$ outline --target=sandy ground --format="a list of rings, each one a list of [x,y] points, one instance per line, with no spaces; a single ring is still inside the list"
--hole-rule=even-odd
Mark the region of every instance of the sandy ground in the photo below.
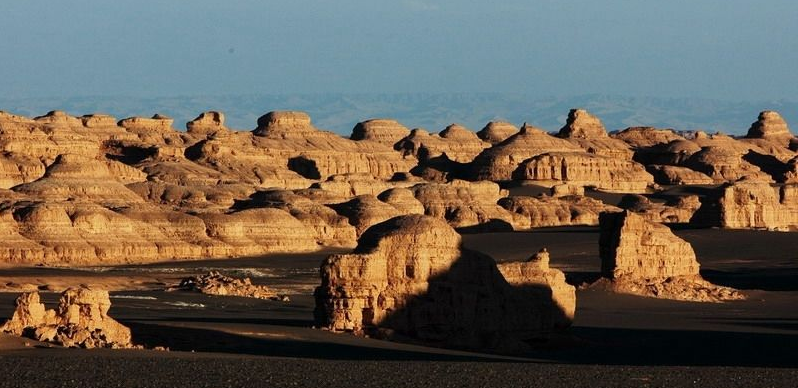
[[[19,285],[44,289],[43,300],[52,306],[59,297],[54,291],[67,284],[107,284],[113,287],[111,315],[131,327],[136,342],[150,346],[168,346],[171,352],[141,351],[91,351],[54,348],[27,340],[0,335],[0,386],[223,386],[526,386],[701,386],[716,387],[795,386],[798,364],[798,233],[683,229],[675,232],[694,245],[705,277],[713,282],[743,289],[749,300],[719,304],[677,302],[614,294],[594,289],[579,290],[577,314],[572,330],[530,353],[507,357],[394,343],[312,329],[313,288],[318,282],[318,266],[328,252],[227,260],[213,260],[133,266],[68,269],[28,268],[0,269],[0,317],[10,317]],[[566,271],[570,281],[577,283],[595,278],[598,272],[598,227],[540,229],[527,232],[464,235],[464,246],[488,253],[499,261],[525,259],[544,245],[552,255],[552,265]],[[290,295],[290,303],[161,291],[162,285],[212,269],[238,276],[246,276]]]

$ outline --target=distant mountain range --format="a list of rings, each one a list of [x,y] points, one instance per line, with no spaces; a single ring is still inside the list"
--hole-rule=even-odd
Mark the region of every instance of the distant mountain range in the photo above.
[[[273,110],[301,110],[309,113],[317,127],[346,135],[357,122],[370,118],[395,118],[410,128],[421,127],[436,133],[451,123],[459,123],[477,131],[490,121],[505,120],[519,125],[525,122],[553,131],[561,128],[570,108],[584,108],[601,118],[608,130],[617,130],[632,126],[650,126],[683,130],[703,129],[711,132],[720,131],[731,134],[744,134],[761,110],[777,110],[790,123],[798,126],[798,102],[782,100],[770,101],[727,101],[687,98],[634,97],[593,94],[569,97],[545,97],[517,94],[497,94],[453,93],[449,94],[326,94],[189,96],[146,98],[114,96],[55,98],[0,99],[0,110],[28,116],[37,116],[56,109],[76,115],[98,112],[110,114],[120,118],[132,116],[149,116],[160,113],[173,117],[177,128],[184,129],[184,124],[205,110],[219,110],[225,113],[228,127],[239,129],[253,129],[260,115]]]

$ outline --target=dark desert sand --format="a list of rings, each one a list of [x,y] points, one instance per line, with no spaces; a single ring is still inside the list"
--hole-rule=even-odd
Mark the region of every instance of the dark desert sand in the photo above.
[[[702,274],[711,282],[745,289],[749,300],[722,304],[687,303],[613,294],[597,289],[579,290],[576,321],[568,334],[539,345],[536,351],[511,357],[441,349],[362,338],[312,329],[313,288],[317,283],[317,268],[326,252],[304,255],[275,255],[257,258],[184,262],[138,266],[70,269],[26,268],[1,270],[0,276],[17,283],[33,280],[56,283],[62,275],[92,283],[108,278],[153,279],[130,285],[134,291],[113,291],[111,315],[132,328],[136,342],[150,346],[167,346],[173,351],[89,351],[54,348],[6,336],[1,339],[0,370],[5,373],[0,386],[226,386],[268,385],[273,386],[602,386],[794,386],[798,364],[798,267],[796,263],[798,234],[708,229],[675,231],[693,245],[702,264]],[[464,235],[464,246],[488,253],[499,261],[524,259],[545,245],[551,253],[552,265],[565,270],[573,283],[596,278],[598,270],[597,227],[550,228],[524,232]],[[214,268],[239,276],[251,276],[256,283],[266,284],[291,295],[291,303],[154,290],[163,284]],[[10,316],[17,293],[0,293],[0,317]],[[43,293],[44,300],[51,305],[58,299],[56,293]]]

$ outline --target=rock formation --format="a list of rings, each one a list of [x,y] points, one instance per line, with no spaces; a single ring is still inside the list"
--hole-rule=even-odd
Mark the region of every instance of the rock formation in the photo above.
[[[663,185],[707,185],[715,183],[715,180],[703,173],[684,167],[665,165],[659,165],[653,164],[648,166],[647,165],[647,170],[654,178],[655,183]]]
[[[315,290],[316,302],[315,318],[318,325],[329,330],[381,335],[399,339],[409,337],[438,345],[477,349],[523,350],[527,347],[522,341],[543,337],[554,328],[569,325],[568,313],[574,306],[566,305],[564,311],[557,306],[547,281],[558,283],[558,289],[565,290],[568,286],[560,283],[556,275],[539,280],[533,269],[515,279],[524,285],[513,287],[505,280],[490,257],[461,248],[460,236],[442,220],[427,216],[411,215],[397,217],[372,227],[363,234],[354,253],[327,257],[321,268],[321,285]],[[565,297],[557,302],[569,303]]]
[[[477,136],[484,141],[485,141],[494,145],[500,143],[519,132],[518,128],[511,124],[506,122],[495,122],[491,121],[484,128],[477,132]]]
[[[696,211],[700,208],[701,204],[698,196],[694,195],[687,195],[674,198],[667,202],[656,202],[652,201],[647,197],[639,195],[629,194],[624,196],[618,206],[636,213],[642,216],[647,220],[660,223],[681,223],[686,224],[690,222]]]
[[[622,141],[609,137],[603,125],[599,119],[586,111],[581,109],[572,109],[569,113],[565,126],[560,129],[558,136],[567,139],[589,153],[620,159],[631,159],[632,155],[629,145]]]
[[[774,142],[788,148],[791,140],[795,138],[791,133],[785,121],[778,112],[772,111],[764,111],[760,113],[756,122],[752,123],[745,138],[758,139],[763,139]]]
[[[238,279],[226,276],[216,271],[212,271],[203,275],[190,277],[182,279],[178,286],[167,289],[167,291],[181,290],[186,291],[199,292],[205,294],[223,296],[234,296],[270,300],[288,301],[286,296],[277,294],[267,287],[262,285],[254,285],[249,278]]]
[[[629,211],[616,213],[603,213],[600,217],[600,252],[603,277],[611,281],[611,288],[617,292],[660,298],[704,302],[716,302],[743,299],[743,295],[732,289],[713,285],[702,278],[699,273],[699,264],[690,244],[676,236],[664,225],[649,221],[637,214]]]
[[[775,187],[767,183],[748,180],[744,180],[724,185],[716,189],[714,194],[704,199],[701,207],[694,216],[693,223],[702,226],[712,226],[735,229],[798,230],[798,185],[792,184]]]
[[[421,129],[415,129],[406,137],[397,143],[395,147],[408,155],[412,155],[420,160],[424,161],[444,155],[449,159],[456,162],[466,163],[471,161],[481,152],[492,145],[482,140],[472,131],[458,124],[451,124],[438,134],[433,134]]]
[[[68,347],[95,348],[128,348],[133,347],[130,330],[107,315],[111,304],[107,291],[84,288],[74,288],[64,291],[61,295],[58,307],[54,310],[46,310],[40,299],[38,292],[24,293],[16,301],[16,309],[12,318],[0,327],[0,331],[20,336],[28,336],[35,340],[49,342]]]
[[[385,119],[372,119],[358,123],[353,129],[350,140],[361,140],[374,141],[392,147],[398,142],[410,134],[410,130],[406,127],[395,120]]]
[[[524,223],[518,222],[516,224],[524,224],[529,228],[562,226],[599,225],[599,214],[606,212],[621,211],[619,209],[592,198],[581,196],[566,196],[556,197],[542,196],[538,197],[518,196],[511,196],[499,200],[498,204],[512,213],[525,219]]]
[[[522,162],[512,176],[517,180],[531,180],[538,184],[551,185],[565,183],[596,188],[603,191],[630,193],[641,193],[646,191],[649,185],[653,183],[653,178],[642,165],[631,161],[592,154],[570,152],[566,152],[541,154]]]

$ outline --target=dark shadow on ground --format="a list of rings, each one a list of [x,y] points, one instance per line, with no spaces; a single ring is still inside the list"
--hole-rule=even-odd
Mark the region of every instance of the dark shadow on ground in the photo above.
[[[477,361],[481,362],[502,361],[496,358],[473,356],[464,356],[352,345],[329,342],[311,341],[273,337],[257,338],[212,330],[161,325],[156,323],[124,322],[132,329],[134,342],[148,347],[165,346],[174,351],[190,351],[243,354],[284,357],[336,360],[447,361]]]
[[[798,291],[798,267],[786,268],[781,267],[777,268],[736,268],[732,270],[720,271],[722,270],[701,270],[701,274],[704,278],[712,283],[720,285],[739,289],[748,290],[781,291]]]

